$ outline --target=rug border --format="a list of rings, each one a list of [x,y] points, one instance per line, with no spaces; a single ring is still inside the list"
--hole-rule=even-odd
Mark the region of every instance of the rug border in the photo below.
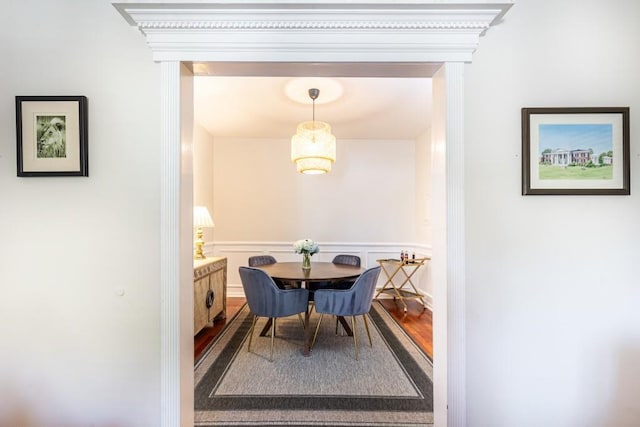
[[[365,398],[338,396],[325,396],[321,399],[282,396],[277,399],[278,405],[274,408],[273,400],[263,396],[244,399],[236,397],[216,397],[215,402],[207,396],[210,390],[221,377],[241,347],[250,326],[250,311],[243,315],[244,319],[234,319],[242,314],[248,308],[244,305],[233,319],[243,323],[234,325],[233,335],[228,337],[229,341],[221,351],[210,360],[211,366],[207,367],[196,385],[195,408],[197,412],[236,411],[246,412],[259,411],[299,411],[303,410],[332,411],[341,411],[357,409],[368,412],[373,408],[384,411],[414,413],[433,413],[433,366],[427,354],[409,336],[382,304],[378,304],[370,315],[380,334],[387,342],[399,363],[420,391],[424,398],[408,397],[369,397]],[[211,348],[230,332],[226,324],[219,339],[215,340],[207,354],[211,353]],[[422,363],[427,363],[426,370]],[[377,322],[373,317],[379,317]],[[414,357],[417,353],[419,360]],[[203,388],[208,391],[198,390]],[[207,359],[203,356],[202,361]]]

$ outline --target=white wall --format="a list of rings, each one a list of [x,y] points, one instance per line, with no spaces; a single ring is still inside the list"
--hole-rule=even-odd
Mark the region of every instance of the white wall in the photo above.
[[[416,224],[415,241],[430,245],[432,242],[432,227],[431,212],[432,190],[432,160],[431,129],[427,129],[423,134],[419,135],[415,142],[415,156],[414,161],[416,186],[415,187],[415,218]]]
[[[640,281],[636,267],[640,250],[640,88],[640,58],[638,54],[640,3],[635,0],[595,1],[519,0],[506,16],[504,22],[490,31],[482,41],[471,65],[466,66],[466,127],[467,309],[467,394],[469,426],[567,426],[606,426],[627,427],[640,425],[640,309]],[[521,107],[629,106],[631,110],[631,196],[520,196],[520,111]]]
[[[338,140],[337,160],[329,174],[313,176],[299,174],[290,160],[290,140],[214,138],[213,163],[213,187],[215,219],[215,241],[205,247],[207,253],[228,258],[229,295],[242,293],[237,267],[246,264],[248,256],[268,253],[283,261],[293,261],[301,257],[293,253],[291,245],[295,240],[309,237],[321,243],[321,253],[313,257],[312,261],[330,261],[337,253],[348,253],[360,256],[365,267],[377,266],[376,259],[398,257],[401,249],[416,250],[416,256],[430,255],[430,243],[416,238],[417,187],[426,193],[430,185],[429,166],[416,167],[417,141]],[[431,286],[425,268],[414,276],[414,283],[427,292],[430,304]],[[427,135],[420,140],[420,155],[428,159],[429,139]],[[201,135],[195,149],[201,144],[209,142],[205,135]],[[208,181],[208,175],[196,175],[196,181]],[[418,182],[418,170],[420,178],[427,182]]]
[[[57,1],[12,1],[4,5],[0,37],[0,192],[0,426],[157,426],[159,422],[159,238],[159,70],[138,31],[128,25],[108,2]],[[16,178],[15,95],[87,95],[89,108],[89,148],[90,178]]]
[[[501,25],[487,33],[466,72],[467,339],[468,417],[470,426],[634,426],[640,424],[638,397],[640,346],[640,288],[635,266],[640,247],[639,149],[640,109],[638,40],[640,4],[634,0],[596,1],[518,0]],[[3,193],[0,208],[0,426],[156,426],[159,421],[158,231],[159,227],[159,72],[143,39],[107,2],[55,1],[12,2],[0,28],[0,187]],[[632,196],[611,197],[520,196],[520,108],[526,106],[631,106]],[[16,178],[14,95],[81,94],[89,97],[90,178]],[[568,224],[591,231],[571,240],[559,236]],[[352,191],[371,191],[365,182],[356,182]],[[308,231],[299,227],[287,238],[298,238]],[[605,228],[600,239],[590,232],[598,227]],[[403,235],[401,230],[383,230],[386,235]]]
[[[415,242],[415,169],[414,165],[415,143],[410,141],[340,140],[337,146],[337,160],[329,174],[314,176],[299,174],[290,159],[290,139],[274,140],[255,140],[214,138],[214,209],[216,213],[215,237],[217,241],[263,241],[292,242],[298,239],[310,238],[320,242]]]
[[[217,219],[216,212],[214,208],[213,183],[214,179],[213,158],[213,151],[214,147],[213,142],[213,137],[200,125],[195,123],[194,127],[193,148],[193,168],[194,180],[193,184],[194,200],[194,206],[206,206],[208,209],[215,223]],[[215,227],[213,228],[203,228],[203,240],[208,243],[214,239]]]

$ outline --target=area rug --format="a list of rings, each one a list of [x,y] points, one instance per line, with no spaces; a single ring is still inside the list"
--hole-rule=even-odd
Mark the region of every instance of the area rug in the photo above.
[[[359,317],[356,325],[359,360],[355,360],[353,338],[336,331],[335,319],[325,316],[315,345],[309,357],[302,356],[302,328],[297,316],[277,320],[273,363],[269,361],[270,338],[257,335],[267,320],[259,318],[253,338],[251,352],[247,351],[248,334],[252,318],[246,304],[221,333],[197,363],[195,369],[195,426],[386,426],[433,426],[433,402],[432,363],[378,302],[374,302],[369,317],[369,325],[373,343],[370,347],[364,323]],[[310,320],[314,328],[319,316],[315,313]]]

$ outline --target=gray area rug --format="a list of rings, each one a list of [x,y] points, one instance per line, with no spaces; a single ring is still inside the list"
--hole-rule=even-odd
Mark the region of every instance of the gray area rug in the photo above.
[[[335,332],[335,319],[325,315],[317,341],[309,358],[302,355],[302,328],[297,316],[277,320],[274,361],[269,362],[270,338],[258,336],[267,319],[259,319],[254,334],[251,352],[247,351],[248,334],[252,318],[246,305],[226,327],[195,366],[195,426],[433,426],[433,390],[431,361],[404,332],[379,303],[374,302],[369,316],[373,347],[370,346],[362,318],[357,319],[357,329],[359,360],[355,360],[353,338]],[[313,314],[310,327],[315,328],[319,315]]]

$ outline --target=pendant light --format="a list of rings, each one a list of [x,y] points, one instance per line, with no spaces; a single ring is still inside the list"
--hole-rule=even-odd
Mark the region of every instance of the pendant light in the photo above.
[[[291,138],[291,158],[292,162],[296,163],[297,171],[304,174],[323,174],[331,171],[331,168],[336,159],[336,139],[331,133],[331,127],[327,122],[315,121],[315,101],[319,95],[319,89],[311,88],[308,92],[313,104],[313,112],[312,121],[303,122],[298,125],[296,134]]]

